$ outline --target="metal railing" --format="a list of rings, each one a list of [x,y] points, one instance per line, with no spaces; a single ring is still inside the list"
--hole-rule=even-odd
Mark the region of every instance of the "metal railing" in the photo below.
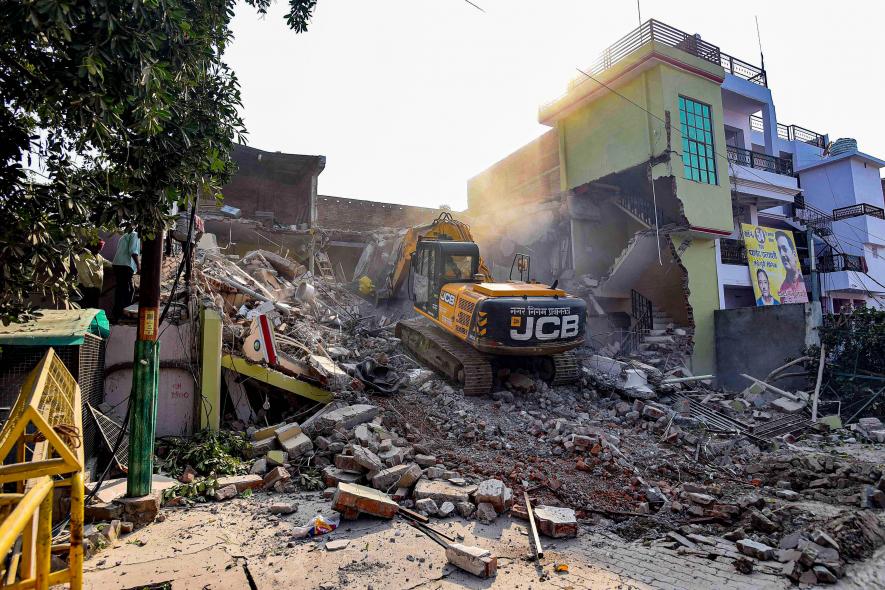
[[[826,139],[824,135],[796,125],[786,125],[778,123],[777,128],[778,137],[787,141],[798,141],[824,149],[826,146]],[[764,132],[765,128],[763,118],[756,115],[750,115],[750,127],[752,131]]]
[[[663,223],[663,217],[658,210],[657,220],[656,217],[655,206],[652,201],[643,197],[633,192],[622,194],[620,198],[620,205],[631,213],[649,227],[654,227],[656,223]]]
[[[634,320],[633,328],[640,330],[649,330],[653,328],[653,309],[651,301],[635,290],[631,290],[631,314]]]
[[[15,483],[16,493],[2,495],[0,501],[0,557],[13,551],[4,575],[8,588],[31,588],[44,589],[57,584],[69,583],[72,589],[82,588],[84,500],[82,416],[81,395],[78,384],[51,347],[42,360],[28,375],[20,389],[20,393],[0,433],[0,456],[7,460],[0,468],[0,485]],[[70,492],[70,543],[65,547],[52,545],[52,518],[53,488],[68,488]],[[50,555],[56,549],[69,552],[67,568],[50,573]]]
[[[824,273],[829,273],[845,271],[852,271],[864,273],[867,272],[867,268],[864,256],[853,255],[841,253],[834,253],[817,257],[817,271]]]
[[[825,237],[833,234],[832,227],[833,219],[831,214],[818,209],[807,203],[802,195],[797,195],[794,200],[793,213],[794,218],[812,229],[818,236]]]
[[[748,265],[748,259],[745,244],[743,240],[723,238],[720,241],[720,259],[722,264],[744,265]]]
[[[767,76],[765,70],[733,57],[727,54],[721,53],[720,64],[727,72],[735,76],[763,86],[767,87]]]
[[[861,203],[855,205],[834,209],[832,213],[832,217],[834,221],[867,215],[876,218],[885,220],[885,210],[879,207],[865,203]]]
[[[729,161],[737,164],[784,175],[793,176],[794,174],[792,160],[778,157],[756,152],[742,148],[728,145],[727,148],[727,156]]]
[[[614,66],[645,44],[653,41],[679,49],[711,63],[722,67],[734,75],[763,86],[767,84],[765,71],[748,63],[721,52],[719,47],[703,40],[699,35],[690,34],[654,19],[650,19],[615,42],[604,50],[597,61],[583,71],[594,76]],[[573,85],[585,81],[581,77]]]

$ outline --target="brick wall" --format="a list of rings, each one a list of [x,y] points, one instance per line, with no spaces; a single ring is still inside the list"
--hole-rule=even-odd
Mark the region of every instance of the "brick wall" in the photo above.
[[[557,131],[552,129],[488,168],[468,181],[468,209],[472,215],[482,216],[500,209],[501,206],[516,206],[528,203],[544,201],[558,194],[560,190],[559,140]]]
[[[430,222],[441,212],[436,209],[339,197],[319,195],[317,199],[317,226],[323,228],[361,231],[377,229],[382,227],[403,228]]]
[[[269,152],[235,143],[232,157],[239,167],[230,183],[223,187],[224,204],[241,209],[243,217],[255,218],[255,211],[274,212],[274,222],[285,225],[295,225],[310,222],[311,197],[315,194],[318,176],[325,166],[325,156],[286,154],[279,152]]]

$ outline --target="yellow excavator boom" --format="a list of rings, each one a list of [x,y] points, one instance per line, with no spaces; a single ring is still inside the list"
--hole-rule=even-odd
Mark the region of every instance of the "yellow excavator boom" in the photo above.
[[[468,225],[453,218],[449,212],[442,212],[434,221],[429,224],[410,228],[404,236],[400,245],[394,265],[387,278],[388,297],[395,297],[399,290],[407,279],[411,257],[415,252],[420,238],[443,239],[470,242],[474,241]],[[487,282],[492,280],[491,273],[481,256],[479,260],[478,273],[484,275]]]

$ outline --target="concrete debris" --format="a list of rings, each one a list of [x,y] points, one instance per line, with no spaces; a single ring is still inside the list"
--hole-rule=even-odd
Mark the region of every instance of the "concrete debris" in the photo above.
[[[453,543],[446,548],[446,557],[449,563],[461,569],[481,578],[487,578],[495,575],[497,571],[497,558],[488,550],[476,547]]]
[[[554,538],[569,538],[576,537],[578,532],[575,512],[572,508],[539,505],[533,507],[535,519],[540,533],[546,536]]]
[[[371,488],[354,484],[340,483],[332,500],[332,508],[341,514],[344,519],[354,520],[362,513],[384,518],[393,518],[399,510],[399,505],[383,493]]]

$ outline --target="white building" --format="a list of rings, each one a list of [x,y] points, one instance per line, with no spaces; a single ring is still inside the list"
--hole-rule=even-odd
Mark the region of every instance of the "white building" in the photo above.
[[[734,64],[734,74],[727,67],[722,89],[724,120],[735,227],[733,235],[716,241],[720,309],[756,305],[739,226],[742,222],[792,230],[802,259],[807,289],[811,291],[807,240],[805,231],[809,223],[814,229],[814,245],[824,312],[837,312],[847,305],[885,307],[885,204],[880,170],[885,161],[858,151],[852,141],[841,141],[831,146],[827,136],[799,126],[780,124],[764,70],[748,64]]]

